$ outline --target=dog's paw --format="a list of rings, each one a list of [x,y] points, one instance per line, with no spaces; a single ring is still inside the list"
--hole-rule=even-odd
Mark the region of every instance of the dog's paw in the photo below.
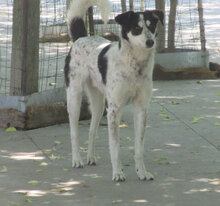
[[[95,166],[97,164],[97,160],[95,156],[91,156],[89,157],[88,155],[87,160],[87,164],[91,166]]]
[[[72,162],[72,167],[75,168],[83,168],[84,167],[83,160],[82,162],[81,158],[77,159],[73,159]]]
[[[137,169],[137,174],[140,180],[145,180],[149,181],[154,180],[154,176],[150,173],[146,171],[138,171]]]
[[[122,171],[118,173],[114,173],[113,176],[112,180],[116,182],[122,182],[126,180],[124,173]]]

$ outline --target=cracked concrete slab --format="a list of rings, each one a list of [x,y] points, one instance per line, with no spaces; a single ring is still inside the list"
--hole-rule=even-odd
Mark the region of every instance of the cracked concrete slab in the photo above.
[[[209,205],[216,206],[220,204],[220,126],[214,123],[220,122],[220,80],[199,82],[191,80],[192,81],[168,81],[154,82],[154,93],[148,116],[148,126],[146,134],[145,161],[147,168],[155,177],[154,182],[139,181],[135,172],[134,163],[134,142],[132,106],[126,106],[121,120],[129,127],[120,129],[121,143],[121,157],[126,178],[126,182],[116,183],[111,180],[112,175],[108,143],[107,124],[106,118],[103,117],[99,130],[96,143],[98,162],[97,166],[86,166],[82,169],[71,169],[71,153],[69,133],[69,124],[64,124],[33,130],[8,133],[0,129],[0,205],[9,206],[17,205],[24,206],[38,206],[42,205],[57,206],[108,206],[112,205],[127,206],[145,205],[154,206],[184,206],[188,205],[199,206],[205,206]],[[81,153],[85,164],[88,140],[89,121],[81,121],[79,131]],[[195,118],[202,117],[195,123],[191,122]]]

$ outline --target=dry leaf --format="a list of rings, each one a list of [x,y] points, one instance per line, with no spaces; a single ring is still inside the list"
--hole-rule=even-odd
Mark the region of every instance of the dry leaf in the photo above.
[[[39,181],[34,180],[27,182],[32,185],[40,184],[39,183]]]
[[[44,162],[43,162],[38,166],[48,166],[48,163]]]
[[[15,127],[9,127],[4,131],[9,132],[16,132],[17,131]]]
[[[8,171],[7,167],[6,166],[2,166],[4,167],[0,170],[0,173],[7,173]]]
[[[120,123],[119,128],[128,128],[128,124],[127,126],[124,122],[123,124],[121,124]]]
[[[199,122],[199,121],[204,119],[205,118],[201,116],[199,117],[194,117],[194,118],[191,123],[194,124]]]

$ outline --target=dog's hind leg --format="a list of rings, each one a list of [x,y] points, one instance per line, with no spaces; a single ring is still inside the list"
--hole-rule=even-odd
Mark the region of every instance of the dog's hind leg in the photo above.
[[[87,82],[87,86],[86,89],[89,97],[90,105],[90,109],[92,114],[92,118],[90,126],[89,137],[88,151],[87,160],[87,164],[90,165],[96,165],[96,161],[97,161],[95,154],[95,139],[98,127],[104,111],[105,105],[105,100],[104,96],[98,89],[93,86],[90,80]]]
[[[67,89],[67,107],[69,115],[70,130],[72,149],[72,166],[75,168],[82,168],[83,166],[83,162],[80,155],[79,151],[78,132],[78,124],[80,112],[81,103],[82,99],[82,87],[80,83],[80,82],[73,80],[72,81],[70,85]]]

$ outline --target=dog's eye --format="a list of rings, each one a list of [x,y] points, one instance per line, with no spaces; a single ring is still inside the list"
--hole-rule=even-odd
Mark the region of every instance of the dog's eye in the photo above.
[[[132,29],[132,33],[133,35],[137,35],[141,34],[141,33],[143,29],[142,27],[137,26]]]
[[[147,26],[148,30],[150,30],[150,32],[154,34],[156,29],[156,25],[155,27],[152,23],[150,26]]]
[[[134,28],[136,29],[134,30],[138,31],[142,31],[142,28],[138,26]]]
[[[146,26],[148,26],[148,28],[151,24],[151,23],[148,19],[146,22]]]

